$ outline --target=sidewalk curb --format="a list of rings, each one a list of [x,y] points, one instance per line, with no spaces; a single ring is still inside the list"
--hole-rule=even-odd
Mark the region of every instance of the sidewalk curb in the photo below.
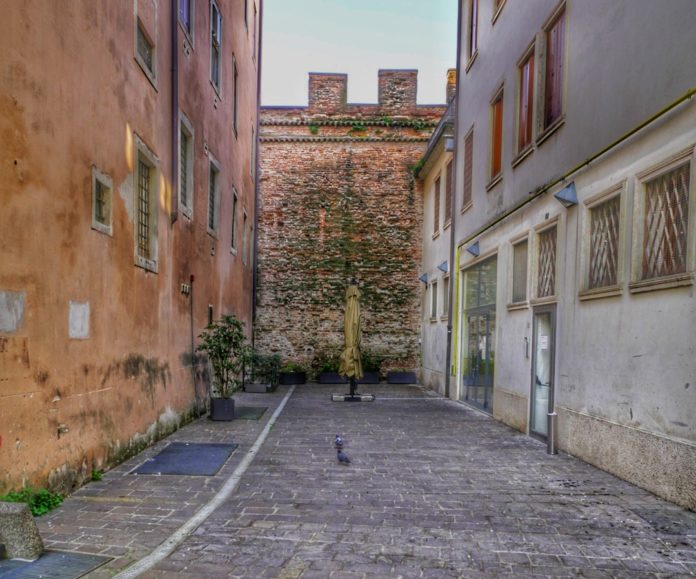
[[[137,577],[154,566],[169,555],[211,515],[215,510],[223,504],[236,489],[241,479],[265,441],[271,429],[293,393],[296,387],[293,385],[283,399],[256,440],[243,459],[218,492],[209,502],[204,505],[188,520],[148,555],[116,575],[114,579],[129,579]]]

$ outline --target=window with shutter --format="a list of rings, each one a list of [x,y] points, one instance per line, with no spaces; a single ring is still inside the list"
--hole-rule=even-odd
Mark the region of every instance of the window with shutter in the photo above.
[[[453,164],[450,159],[446,167],[446,176],[445,199],[445,224],[451,223],[452,211],[452,205],[453,183]]]
[[[464,164],[463,187],[463,192],[462,207],[465,208],[471,203],[472,199],[473,164],[473,138],[474,134],[472,128],[464,139]]]
[[[535,54],[533,48],[531,52],[525,59],[519,69],[519,98],[518,121],[518,138],[517,149],[519,153],[525,149],[531,144],[533,135],[533,115],[534,93],[534,64]]]
[[[544,107],[544,128],[548,128],[556,122],[562,115],[562,96],[564,63],[565,9],[555,19],[546,31],[546,57]]]
[[[440,207],[441,187],[441,180],[439,176],[435,181],[434,188],[433,205],[433,233],[437,233],[439,230],[439,211]]]
[[[490,179],[493,180],[500,175],[502,168],[502,136],[503,132],[502,128],[503,114],[503,91],[501,90],[497,95],[491,105],[492,109],[491,114],[492,123],[491,132],[491,152]]]

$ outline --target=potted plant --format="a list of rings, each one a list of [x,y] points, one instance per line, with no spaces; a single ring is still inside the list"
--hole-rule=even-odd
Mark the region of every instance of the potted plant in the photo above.
[[[253,393],[265,393],[274,391],[277,387],[279,378],[280,360],[280,355],[276,354],[270,355],[265,355],[258,352],[254,351],[246,368],[244,390]]]
[[[380,380],[381,357],[376,353],[366,348],[362,353],[363,378],[357,381],[360,384],[378,384]]]
[[[244,323],[238,320],[232,315],[225,315],[221,319],[210,323],[200,335],[201,342],[196,349],[201,352],[205,352],[212,369],[213,381],[210,391],[211,401],[210,419],[215,420],[232,420],[234,416],[234,401],[231,396],[242,387],[242,371],[249,356],[249,350],[244,332]]]
[[[417,378],[415,372],[409,370],[404,368],[395,368],[387,372],[387,382],[390,384],[417,384]]]
[[[288,361],[280,368],[279,383],[283,385],[303,384],[306,383],[306,370],[300,363],[296,362]]]
[[[322,384],[342,384],[347,383],[347,379],[343,376],[339,374],[340,363],[337,358],[331,357],[324,362],[320,367],[318,381]]]

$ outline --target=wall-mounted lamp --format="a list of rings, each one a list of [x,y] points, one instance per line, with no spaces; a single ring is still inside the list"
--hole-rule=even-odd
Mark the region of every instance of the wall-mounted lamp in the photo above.
[[[447,261],[445,261],[440,264],[437,267],[439,270],[445,273],[447,273],[449,270]]]
[[[446,137],[444,142],[445,144],[445,151],[448,152],[453,152],[454,150],[454,144],[455,142],[453,137]]]
[[[470,253],[472,255],[476,257],[480,256],[480,250],[479,241],[477,241],[468,247],[467,247],[466,251]]]
[[[423,273],[419,278],[420,281],[427,285],[428,281],[428,275],[427,273]]]
[[[564,207],[569,208],[573,206],[578,204],[577,194],[574,182],[571,182],[565,187],[553,195]]]

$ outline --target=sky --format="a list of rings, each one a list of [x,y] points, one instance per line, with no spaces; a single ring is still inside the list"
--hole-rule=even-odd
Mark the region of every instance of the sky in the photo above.
[[[446,70],[456,66],[457,0],[263,0],[262,105],[307,105],[308,72],[335,72],[348,74],[348,103],[377,103],[377,70],[394,68],[418,69],[418,104],[445,103]]]

